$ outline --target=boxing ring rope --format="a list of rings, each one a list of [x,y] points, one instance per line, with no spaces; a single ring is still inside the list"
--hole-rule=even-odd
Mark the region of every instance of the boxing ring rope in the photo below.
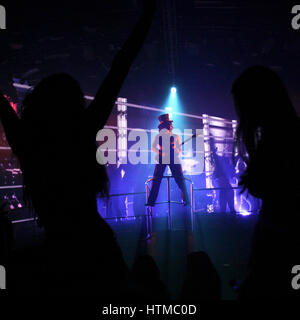
[[[194,216],[196,213],[203,212],[200,210],[195,210],[194,195],[194,191],[203,191],[226,190],[237,190],[242,188],[240,187],[234,187],[230,188],[194,188],[192,193],[193,197],[191,197],[191,218],[192,232],[194,229]],[[137,215],[122,217],[116,217],[118,216],[110,217],[106,217],[105,220],[114,220],[119,219],[121,220],[130,218],[134,218],[146,217],[147,234],[147,238],[151,238],[152,228],[152,211],[150,217],[148,214],[144,215]],[[135,192],[131,193],[110,194],[110,198],[115,197],[135,195],[146,195],[148,196],[146,192]],[[26,222],[36,221],[39,218],[35,217],[33,218],[24,219],[18,220],[12,220],[12,223],[15,224]],[[4,189],[23,188],[23,185],[14,186],[0,187],[0,189]],[[247,212],[256,212],[260,209],[255,209],[253,210],[247,210]],[[163,202],[155,203],[157,204],[168,203],[168,200]],[[175,203],[182,204],[181,202],[171,201],[169,203]],[[191,179],[186,178],[184,179],[192,181]],[[105,210],[108,210],[107,206]],[[191,189],[193,186],[191,184]],[[148,179],[151,180],[153,179]]]
[[[13,189],[19,189],[23,188],[23,185],[6,185],[4,186],[0,186],[0,190]]]

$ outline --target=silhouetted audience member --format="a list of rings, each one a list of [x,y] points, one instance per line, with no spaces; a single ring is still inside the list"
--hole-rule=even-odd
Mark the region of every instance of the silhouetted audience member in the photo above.
[[[103,128],[111,112],[126,76],[143,43],[152,22],[155,11],[155,0],[143,0],[144,11],[133,32],[115,58],[108,74],[90,105],[86,109],[83,93],[77,81],[67,74],[54,74],[42,80],[24,100],[24,109],[20,120],[5,98],[0,93],[0,116],[9,144],[20,161],[24,179],[25,193],[32,203],[43,226],[47,237],[47,267],[44,279],[44,290],[51,294],[95,294],[106,297],[117,296],[128,276],[128,270],[112,230],[97,212],[96,195],[108,196],[108,178],[104,167],[96,163],[96,133]]]
[[[181,300],[186,301],[204,301],[208,300],[212,301],[221,300],[221,281],[219,276],[208,255],[204,251],[190,253],[187,257],[187,274],[181,292]]]
[[[291,271],[294,265],[300,264],[300,240],[299,236],[300,208],[300,194],[299,190],[300,176],[300,154],[299,150],[300,132],[300,122],[283,82],[275,72],[263,66],[254,66],[243,72],[233,85],[232,93],[239,121],[235,142],[236,149],[241,157],[245,160],[247,167],[240,181],[240,185],[254,196],[262,200],[262,207],[254,233],[252,253],[250,259],[250,268],[248,277],[240,289],[240,299],[271,298],[291,298],[299,294],[291,285],[292,276]]]
[[[168,291],[166,285],[161,281],[160,276],[160,272],[153,258],[149,255],[144,255],[136,258],[132,270],[132,290],[135,300],[140,302],[159,301],[167,301],[169,298]]]

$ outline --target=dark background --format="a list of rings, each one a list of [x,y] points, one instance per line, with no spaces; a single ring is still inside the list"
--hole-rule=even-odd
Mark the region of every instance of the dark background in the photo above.
[[[167,97],[171,86],[175,81],[184,112],[199,114],[205,113],[228,118],[236,118],[230,95],[230,91],[233,80],[248,66],[255,64],[262,64],[270,67],[278,72],[286,83],[296,108],[300,113],[300,93],[298,89],[298,79],[300,44],[300,31],[293,30],[291,26],[292,15],[290,10],[298,1],[282,1],[264,2],[256,0],[248,1],[224,1],[174,0],[177,14],[169,13],[176,22],[167,34],[178,41],[172,51],[175,57],[176,73],[169,73],[170,59],[170,46],[167,40],[166,23],[163,13],[167,0],[161,0],[153,26],[141,53],[133,66],[120,94],[131,102],[145,105],[162,106]],[[93,95],[108,71],[113,57],[127,37],[139,16],[141,0],[73,1],[12,1],[0,3],[6,7],[7,15],[7,30],[0,30],[0,88],[15,99],[16,93],[11,85],[13,76],[27,81],[33,85],[48,74],[64,71],[70,73],[78,79],[85,93]]]

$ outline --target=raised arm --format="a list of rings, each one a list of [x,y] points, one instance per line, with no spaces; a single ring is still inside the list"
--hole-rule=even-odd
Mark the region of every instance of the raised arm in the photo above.
[[[6,136],[8,142],[14,153],[18,156],[20,156],[22,144],[21,139],[21,132],[20,121],[17,115],[6,98],[0,92],[0,119],[2,123]]]
[[[118,94],[131,66],[143,44],[152,23],[152,22],[156,7],[156,0],[144,0],[144,11],[131,34],[121,49],[114,58],[110,71],[99,89],[94,99],[86,111],[88,123],[87,124],[90,128],[96,132],[104,127],[116,101]]]

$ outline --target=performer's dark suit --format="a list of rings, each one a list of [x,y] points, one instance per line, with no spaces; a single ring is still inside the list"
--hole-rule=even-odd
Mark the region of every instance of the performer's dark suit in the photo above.
[[[153,206],[157,198],[161,182],[166,166],[169,166],[173,176],[176,182],[182,193],[182,198],[185,205],[189,204],[189,200],[185,182],[183,175],[182,167],[179,161],[178,154],[178,148],[180,148],[179,140],[178,136],[171,133],[167,134],[168,130],[164,128],[155,138],[152,146],[156,149],[156,142],[159,146],[159,153],[158,162],[155,167],[153,178],[154,179],[152,183],[151,190],[148,200],[148,205]],[[165,147],[162,142],[162,135],[169,135],[169,139],[170,143],[168,147],[169,150],[163,150],[163,146]],[[164,155],[170,153],[170,157]]]

